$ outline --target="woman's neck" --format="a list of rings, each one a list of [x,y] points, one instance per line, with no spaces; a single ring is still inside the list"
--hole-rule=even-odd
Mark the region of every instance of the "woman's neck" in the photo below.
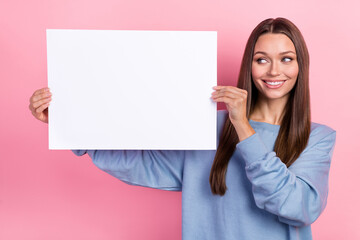
[[[254,120],[255,121],[265,122],[276,125],[281,125],[281,122],[288,97],[285,97],[277,99],[267,99],[259,96],[256,103],[253,111],[250,115],[250,119]]]

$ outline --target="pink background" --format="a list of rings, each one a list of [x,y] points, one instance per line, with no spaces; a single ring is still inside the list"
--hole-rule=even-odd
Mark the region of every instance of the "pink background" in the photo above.
[[[311,79],[312,121],[325,124],[337,130],[337,141],[330,173],[330,189],[327,208],[313,225],[313,239],[360,239],[360,186],[360,162],[356,150],[360,150],[359,137],[359,95],[360,79],[358,75],[360,51],[359,45],[360,31],[359,5],[357,0],[327,1],[268,1],[160,0],[147,1],[93,0],[0,0],[0,112],[0,239],[101,239],[105,240],[120,239],[177,239],[181,239],[181,193],[129,186],[96,168],[87,156],[79,158],[69,151],[48,151],[47,125],[35,120],[28,109],[29,99],[34,90],[47,86],[46,47],[45,28],[56,28],[130,30],[218,30],[218,82],[222,85],[235,85],[246,40],[254,27],[261,21],[269,17],[283,16],[293,21],[301,30],[306,40],[311,56]],[[101,108],[96,113],[101,114]]]

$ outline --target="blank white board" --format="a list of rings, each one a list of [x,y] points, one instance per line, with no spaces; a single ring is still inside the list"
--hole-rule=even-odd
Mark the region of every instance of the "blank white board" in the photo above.
[[[212,87],[217,85],[217,31],[151,31],[129,30],[84,30],[46,29],[47,47],[48,85],[52,93],[52,101],[49,107],[49,149],[158,149],[169,150],[216,149],[216,103],[211,100]]]

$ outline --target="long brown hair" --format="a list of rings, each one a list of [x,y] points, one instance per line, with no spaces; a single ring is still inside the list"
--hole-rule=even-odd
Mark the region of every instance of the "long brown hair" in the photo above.
[[[258,91],[252,80],[252,65],[254,49],[256,42],[260,35],[267,33],[279,33],[284,34],[291,39],[295,47],[299,69],[297,80],[291,92],[288,100],[283,112],[279,132],[275,144],[274,150],[283,163],[288,167],[296,160],[307,145],[310,133],[311,126],[310,105],[309,82],[309,56],[306,44],[300,31],[293,23],[284,18],[278,18],[274,19],[270,18],[261,22],[252,32],[247,42],[242,61],[238,80],[237,87],[247,91],[247,120],[254,109],[258,95]],[[225,180],[226,176],[227,166],[239,140],[235,129],[228,116],[227,116],[220,139],[219,145],[213,163],[209,178],[211,189],[213,194],[224,195],[227,189]]]

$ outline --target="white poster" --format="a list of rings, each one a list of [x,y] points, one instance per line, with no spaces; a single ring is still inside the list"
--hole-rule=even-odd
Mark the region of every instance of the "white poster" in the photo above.
[[[216,103],[211,100],[212,87],[217,85],[217,31],[150,31],[128,30],[75,30],[47,29],[47,45],[48,85],[52,93],[52,101],[49,107],[49,149],[161,149],[165,150],[216,149]]]

